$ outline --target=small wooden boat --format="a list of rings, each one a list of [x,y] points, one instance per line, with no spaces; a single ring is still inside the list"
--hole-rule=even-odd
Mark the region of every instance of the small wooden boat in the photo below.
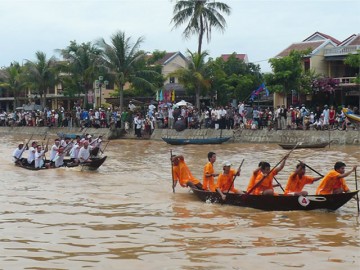
[[[324,142],[320,143],[298,143],[296,149],[305,148],[323,148],[329,145],[331,143],[329,142]],[[296,143],[290,143],[286,144],[280,144],[278,145],[284,149],[293,149],[295,147]]]
[[[80,136],[82,139],[83,135],[84,134],[80,134],[66,133],[57,133],[57,136],[60,138],[65,138],[76,139],[77,136]]]
[[[69,168],[73,167],[77,167],[81,166],[82,169],[92,170],[96,170],[104,163],[107,158],[107,156],[103,156],[105,157],[97,158],[98,157],[91,158],[91,162],[79,164],[70,162],[70,160],[64,160],[64,166],[61,167],[69,167]],[[57,169],[57,167],[46,167],[36,168],[33,166],[28,165],[26,159],[25,160],[21,162],[15,163],[15,167],[16,166],[29,170],[35,170],[33,171],[52,169]]]
[[[360,115],[352,114],[354,113],[349,113],[349,112],[347,109],[343,109],[343,112],[350,122],[354,123],[359,125],[360,123]]]
[[[200,138],[176,138],[162,137],[163,140],[167,143],[172,145],[176,145],[195,144],[220,144],[225,142],[229,140],[232,137],[220,137]]]
[[[306,210],[314,210],[318,209],[335,210],[339,208],[345,204],[359,192],[359,190],[347,193],[323,195],[293,196],[281,195],[274,196],[258,195],[236,194],[231,193],[227,194],[225,202],[222,200],[220,195],[216,192],[211,192],[192,188],[193,193],[202,201],[206,202],[226,204],[230,205],[253,208],[268,211],[283,211]]]

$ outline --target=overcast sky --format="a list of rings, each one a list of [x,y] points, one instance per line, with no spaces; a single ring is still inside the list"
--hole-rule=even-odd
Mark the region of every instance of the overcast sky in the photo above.
[[[170,23],[173,13],[174,1],[167,0],[34,0],[0,0],[0,67],[9,66],[11,62],[17,61],[21,64],[24,59],[35,60],[35,51],[44,51],[48,57],[57,56],[54,50],[66,48],[73,39],[79,43],[93,41],[103,37],[108,42],[110,36],[119,30],[123,31],[135,41],[138,37],[143,36],[145,40],[140,49],[151,52],[157,49],[169,52],[180,51],[185,54],[187,49],[197,51],[197,39],[194,35],[190,40],[184,40],[182,36],[183,27],[173,30]],[[212,38],[209,44],[204,41],[203,49],[208,51],[211,57],[215,58],[221,55],[235,52],[248,54],[249,61],[260,64],[263,73],[271,70],[267,60],[273,57],[292,43],[301,41],[317,31],[330,35],[341,41],[349,36],[360,32],[360,0],[339,0],[335,1],[315,0],[290,0],[284,1],[262,0],[217,0],[227,4],[232,8],[231,16],[226,16],[227,26],[225,33],[221,33],[213,29]]]

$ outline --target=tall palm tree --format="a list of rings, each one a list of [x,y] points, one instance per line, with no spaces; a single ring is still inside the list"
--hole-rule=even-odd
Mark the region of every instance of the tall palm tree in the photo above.
[[[103,51],[102,60],[103,58],[103,64],[114,77],[114,81],[119,90],[119,103],[120,111],[123,111],[123,97],[125,84],[128,83],[137,87],[142,87],[155,88],[152,84],[144,78],[144,75],[154,74],[159,75],[154,71],[141,69],[137,64],[145,55],[145,53],[139,49],[141,44],[143,41],[143,37],[138,38],[135,43],[131,43],[131,37],[126,37],[125,32],[119,31],[111,36],[111,44],[106,43],[104,39],[100,39],[97,43]]]
[[[35,93],[39,94],[41,99],[41,104],[43,108],[46,107],[46,96],[48,89],[55,87],[57,81],[57,77],[58,73],[56,69],[56,64],[57,62],[55,57],[47,58],[45,53],[37,50],[36,55],[36,61],[31,61],[27,60],[26,64],[25,64],[27,79],[30,85],[30,88],[35,91]]]
[[[0,73],[0,87],[6,88],[9,92],[13,94],[14,98],[14,110],[18,105],[18,99],[20,92],[26,89],[26,84],[23,78],[22,73],[23,69],[22,68],[19,64],[18,62],[12,62],[10,66],[5,69],[1,72]]]
[[[206,66],[205,59],[209,54],[205,51],[200,54],[196,53],[192,53],[192,52],[188,50],[189,59],[189,63],[187,67],[179,69],[175,71],[167,76],[173,77],[171,76],[177,77],[180,83],[188,90],[195,92],[196,102],[196,106],[200,111],[200,96],[201,92],[209,89],[211,85],[210,80],[206,75]]]
[[[220,12],[222,12],[228,15],[231,13],[231,9],[226,3],[217,2],[214,0],[178,0],[175,4],[173,11],[174,16],[171,21],[171,23],[174,23],[174,29],[179,27],[187,22],[188,23],[183,33],[184,37],[187,38],[194,34],[198,35],[198,48],[197,53],[201,55],[202,43],[205,32],[207,38],[208,44],[210,41],[212,28],[215,27],[223,33],[226,27],[226,22],[223,16]]]
[[[86,101],[86,95],[91,88],[93,87],[93,83],[98,76],[98,68],[100,64],[101,54],[101,49],[97,47],[93,44],[89,42],[87,43],[77,44],[76,41],[71,41],[69,46],[64,49],[57,50],[62,56],[66,61],[61,66],[61,71],[72,75],[70,76],[63,76],[62,80],[64,83],[64,90],[68,95],[72,95],[76,92],[79,96],[83,91],[85,94],[85,103]]]

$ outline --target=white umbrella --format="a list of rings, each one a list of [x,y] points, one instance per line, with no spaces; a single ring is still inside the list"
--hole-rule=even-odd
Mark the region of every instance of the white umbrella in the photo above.
[[[178,106],[192,106],[192,104],[191,103],[184,101],[186,100],[182,100],[180,101],[174,105]]]

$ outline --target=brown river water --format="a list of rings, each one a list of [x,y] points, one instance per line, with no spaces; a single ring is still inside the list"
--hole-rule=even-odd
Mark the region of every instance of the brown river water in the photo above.
[[[107,161],[96,172],[82,171],[78,168],[65,168],[37,171],[24,170],[13,165],[11,155],[21,137],[1,136],[1,170],[0,269],[157,269],[190,269],[194,270],[211,269],[307,269],[311,270],[360,269],[359,217],[355,198],[335,212],[319,211],[266,212],[252,209],[200,202],[188,189],[177,187],[175,195],[171,187],[170,149],[176,154],[183,154],[194,175],[201,179],[203,165],[207,162],[207,152],[212,151],[217,153],[216,171],[220,172],[222,160],[230,160],[237,168],[244,157],[241,176],[236,179],[235,186],[242,189],[246,188],[250,175],[260,160],[267,160],[274,166],[287,152],[275,144],[240,144],[171,146],[159,141],[133,140],[112,140],[106,149]],[[277,177],[284,187],[288,176],[300,158],[319,172],[326,173],[337,160],[344,161],[349,167],[360,163],[360,146],[334,146],[318,150],[298,149],[292,153],[284,169]],[[346,180],[351,190],[355,189],[355,177],[353,173]],[[316,185],[306,187],[310,194],[316,190]],[[308,170],[309,175],[316,175]]]

